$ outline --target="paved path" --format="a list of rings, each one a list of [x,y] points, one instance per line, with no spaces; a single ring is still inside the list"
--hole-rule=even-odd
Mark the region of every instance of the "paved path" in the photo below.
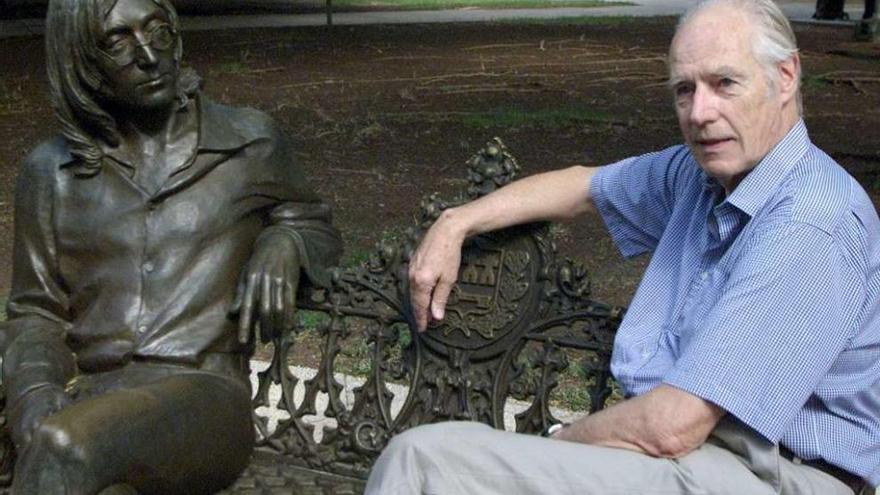
[[[342,12],[333,14],[333,22],[337,25],[438,23],[465,22],[483,22],[530,18],[537,19],[589,16],[668,16],[679,15],[698,0],[638,0],[635,5],[584,8],[522,9],[496,10],[473,8],[446,10],[422,11]],[[325,14],[310,14],[240,15],[183,17],[182,22],[184,30],[203,30],[272,27],[320,26],[326,23]],[[37,35],[43,32],[43,19],[24,19],[20,20],[0,20],[0,38]],[[782,8],[791,19],[797,22],[809,22],[815,8],[815,2],[808,0],[781,0]],[[861,15],[861,2],[849,2],[848,13],[852,19],[859,19]],[[837,22],[842,25],[851,25],[853,22]]]

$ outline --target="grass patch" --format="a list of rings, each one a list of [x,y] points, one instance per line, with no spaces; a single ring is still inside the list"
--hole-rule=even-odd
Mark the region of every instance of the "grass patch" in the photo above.
[[[475,7],[487,9],[545,8],[564,7],[575,7],[588,8],[631,4],[626,2],[607,2],[599,0],[333,0],[333,7],[338,8],[363,8],[367,7],[400,10],[437,10]]]
[[[504,19],[493,21],[502,24],[555,25],[603,26],[613,27],[617,27],[634,23],[647,21],[644,17],[624,16],[569,16],[565,17],[541,18],[526,18]],[[635,5],[627,2],[617,2],[613,3],[609,2],[606,6],[616,6]]]
[[[363,250],[356,250],[348,254],[341,262],[341,266],[345,268],[350,268],[359,266],[369,261],[371,255],[373,251],[371,250],[361,249]]]
[[[585,107],[569,107],[571,108],[530,111],[516,108],[499,109],[495,111],[462,116],[462,122],[467,126],[482,129],[493,127],[557,129],[590,123],[611,123],[615,121],[609,113]]]
[[[229,62],[221,63],[216,66],[216,72],[223,74],[240,74],[245,73],[251,70],[245,63],[236,61],[234,62]]]
[[[829,80],[822,76],[802,76],[801,86],[805,91],[820,90],[827,87],[833,85]]]

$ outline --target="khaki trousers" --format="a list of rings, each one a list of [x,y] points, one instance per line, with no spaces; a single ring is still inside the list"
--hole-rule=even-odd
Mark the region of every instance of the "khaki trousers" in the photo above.
[[[625,450],[587,445],[501,431],[476,422],[448,422],[414,428],[394,438],[375,464],[366,488],[366,495],[535,495],[539,494],[656,495],[690,494],[735,495],[853,495],[850,489],[833,477],[813,468],[793,463],[780,456],[777,447],[734,420],[724,419],[706,443],[693,452],[678,459],[661,459]]]

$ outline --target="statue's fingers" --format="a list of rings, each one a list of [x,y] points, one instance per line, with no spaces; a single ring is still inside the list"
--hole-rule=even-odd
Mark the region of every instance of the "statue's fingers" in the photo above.
[[[289,278],[285,281],[284,288],[284,301],[285,305],[284,312],[284,330],[292,330],[295,325],[296,302],[298,281],[295,283]]]
[[[275,331],[272,319],[272,278],[269,274],[264,272],[261,278],[261,283],[260,292],[261,296],[259,312],[261,340],[267,343]]]
[[[236,292],[229,311],[230,315],[239,314],[244,297],[247,285],[247,278],[246,276],[247,270],[242,270],[239,276],[236,286]]]
[[[242,297],[241,307],[239,319],[238,339],[241,344],[246,344],[249,340],[251,332],[253,319],[254,299],[258,282],[259,282],[257,273],[250,273],[246,278],[246,283],[244,293]]]
[[[286,329],[285,324],[285,282],[284,277],[279,276],[273,278],[272,291],[273,303],[272,314],[276,336],[280,336],[282,331]]]

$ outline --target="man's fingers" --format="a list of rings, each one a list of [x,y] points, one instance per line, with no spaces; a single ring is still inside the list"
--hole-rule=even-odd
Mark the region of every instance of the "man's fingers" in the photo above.
[[[430,276],[423,275],[416,271],[410,272],[411,294],[411,304],[417,330],[421,332],[426,330],[428,319],[428,308],[434,283]]]
[[[239,320],[238,339],[241,344],[246,344],[250,336],[253,321],[252,317],[254,302],[254,296],[258,280],[257,274],[251,272],[246,279],[247,281],[241,303],[241,308]]]
[[[454,284],[454,281],[445,280],[441,278],[434,289],[431,299],[431,315],[433,319],[438,321],[443,319],[445,314],[445,308],[450,294]]]

